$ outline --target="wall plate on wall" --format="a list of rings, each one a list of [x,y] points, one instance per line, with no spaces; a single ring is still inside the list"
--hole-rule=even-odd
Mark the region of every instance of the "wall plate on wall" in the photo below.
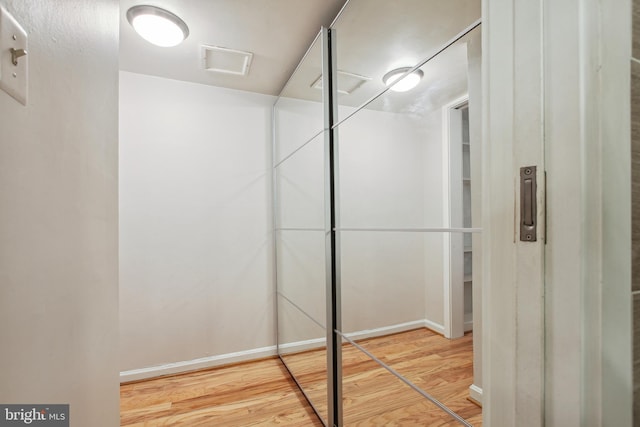
[[[28,64],[27,33],[12,16],[2,7],[0,7],[0,88],[25,106],[27,101]]]

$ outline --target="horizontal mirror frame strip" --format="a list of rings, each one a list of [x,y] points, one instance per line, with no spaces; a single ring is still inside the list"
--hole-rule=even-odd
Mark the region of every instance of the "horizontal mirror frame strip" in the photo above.
[[[478,19],[447,42],[434,53],[413,67],[409,69],[397,79],[398,81],[411,74],[435,58],[451,46],[460,40],[472,31],[481,25],[482,20]],[[342,119],[333,125],[332,129],[336,129],[338,127],[344,122],[391,89],[392,85],[387,87],[377,94],[372,97]]]
[[[346,341],[355,347],[396,377],[414,390],[433,403],[463,425],[469,427],[473,427],[470,423],[450,409],[440,401],[423,390],[400,374],[350,338],[339,330],[333,331],[340,336]]]
[[[314,228],[294,227],[280,227],[275,229],[277,230],[275,231],[298,231],[321,232],[325,232],[325,228]]]
[[[347,227],[336,228],[335,231],[358,232],[414,232],[437,233],[482,233],[482,228],[441,228],[437,227],[431,228],[369,228]]]
[[[276,163],[273,167],[275,169],[279,167],[280,165],[293,156],[303,148],[306,146],[319,136],[322,135],[325,130],[324,129],[319,131],[315,134],[313,136],[292,152]]]
[[[305,316],[309,319],[315,324],[324,330],[327,330],[326,326],[325,326],[320,323],[300,307],[294,302],[282,293],[281,291],[277,290],[276,293],[288,302]]]

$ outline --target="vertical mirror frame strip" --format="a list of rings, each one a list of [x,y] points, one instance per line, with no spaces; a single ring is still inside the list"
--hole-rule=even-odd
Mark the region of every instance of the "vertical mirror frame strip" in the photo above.
[[[272,224],[273,228],[272,232],[273,254],[273,270],[272,274],[274,294],[274,316],[275,334],[274,334],[276,350],[276,354],[279,358],[281,355],[279,343],[279,321],[278,298],[278,235],[278,214],[279,210],[278,203],[277,179],[276,156],[277,151],[276,128],[276,109],[277,101],[272,105],[271,123],[272,127],[271,131],[272,135],[272,157],[271,161],[272,165],[271,172],[272,210]]]
[[[335,30],[322,27],[322,38],[323,76],[324,134],[324,149],[325,157],[324,161],[325,197],[325,244],[327,316],[327,369],[328,373],[327,394],[329,425],[336,427],[342,426],[342,386],[341,339],[335,331],[341,329],[340,276],[338,230],[339,207],[338,186],[338,161],[337,130],[333,128],[337,114],[337,82],[335,70],[336,56],[336,45]]]

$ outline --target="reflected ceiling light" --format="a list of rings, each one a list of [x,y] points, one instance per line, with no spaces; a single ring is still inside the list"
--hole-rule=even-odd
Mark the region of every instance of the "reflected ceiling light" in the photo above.
[[[418,69],[401,79],[400,78],[414,67],[402,67],[388,72],[383,77],[383,83],[387,86],[391,86],[390,89],[397,92],[405,92],[410,90],[417,86],[424,74],[422,70]]]
[[[139,5],[131,8],[127,11],[127,19],[132,26],[139,35],[146,40],[155,45],[163,47],[171,47],[180,44],[189,34],[189,29],[184,21],[174,14],[168,11],[154,6],[144,5]]]

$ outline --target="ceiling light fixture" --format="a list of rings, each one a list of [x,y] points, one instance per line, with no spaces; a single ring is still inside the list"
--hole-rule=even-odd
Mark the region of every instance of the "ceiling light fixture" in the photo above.
[[[387,86],[391,86],[390,89],[397,92],[405,92],[410,90],[417,86],[424,74],[422,70],[418,69],[402,78],[400,78],[413,68],[411,67],[402,67],[388,72],[383,77],[383,83]]]
[[[163,47],[171,47],[179,44],[189,36],[189,30],[185,22],[180,18],[174,14],[166,10],[154,6],[144,5],[139,5],[131,8],[127,11],[127,19],[136,32],[144,39],[155,45]]]

